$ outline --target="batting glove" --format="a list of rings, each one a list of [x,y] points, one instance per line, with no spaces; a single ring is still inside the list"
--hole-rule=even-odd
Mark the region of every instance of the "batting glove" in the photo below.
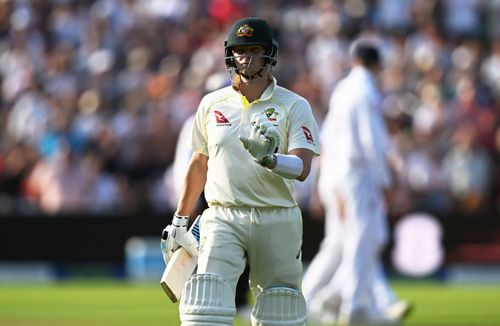
[[[245,148],[259,164],[265,167],[271,166],[274,162],[274,153],[278,150],[280,143],[280,139],[281,137],[279,131],[264,115],[258,114],[253,117],[251,124],[251,132],[248,138],[241,136],[239,138]]]
[[[187,225],[188,227],[189,216],[180,216],[175,213],[173,218],[172,223],[165,228],[162,233],[161,245],[161,249],[165,263],[167,264],[175,251],[181,246],[192,256],[198,256],[198,243],[195,238],[193,234],[188,230]]]

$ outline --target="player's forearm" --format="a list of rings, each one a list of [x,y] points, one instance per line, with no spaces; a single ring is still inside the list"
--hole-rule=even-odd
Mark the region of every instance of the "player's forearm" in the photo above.
[[[314,153],[311,151],[307,149],[295,149],[291,151],[287,154],[299,156],[298,157],[302,160],[303,165],[301,174],[297,177],[295,178],[299,181],[305,181],[309,174],[311,170],[311,164]]]
[[[178,204],[176,212],[179,215],[184,216],[188,216],[190,212],[192,212],[204,188],[206,182],[208,166],[208,158],[202,154],[198,153],[195,153],[191,161],[186,174],[183,187]]]

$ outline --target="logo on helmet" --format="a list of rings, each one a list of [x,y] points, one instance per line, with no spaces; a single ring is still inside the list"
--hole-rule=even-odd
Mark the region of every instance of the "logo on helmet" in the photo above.
[[[252,37],[254,34],[254,29],[247,24],[243,24],[245,25],[240,26],[237,31],[236,34],[237,37]]]

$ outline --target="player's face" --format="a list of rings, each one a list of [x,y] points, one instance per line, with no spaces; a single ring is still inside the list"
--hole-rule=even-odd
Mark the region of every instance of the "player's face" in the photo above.
[[[251,75],[257,72],[261,69],[264,64],[265,60],[264,56],[265,52],[265,48],[261,46],[255,45],[250,46],[238,46],[233,48],[232,53],[235,58],[236,64],[239,70],[244,74]]]

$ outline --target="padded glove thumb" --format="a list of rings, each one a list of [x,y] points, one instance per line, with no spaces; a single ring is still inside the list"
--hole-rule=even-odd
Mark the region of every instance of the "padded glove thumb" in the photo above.
[[[250,143],[248,139],[248,138],[241,136],[239,136],[240,141],[243,143],[244,148],[248,150]]]

